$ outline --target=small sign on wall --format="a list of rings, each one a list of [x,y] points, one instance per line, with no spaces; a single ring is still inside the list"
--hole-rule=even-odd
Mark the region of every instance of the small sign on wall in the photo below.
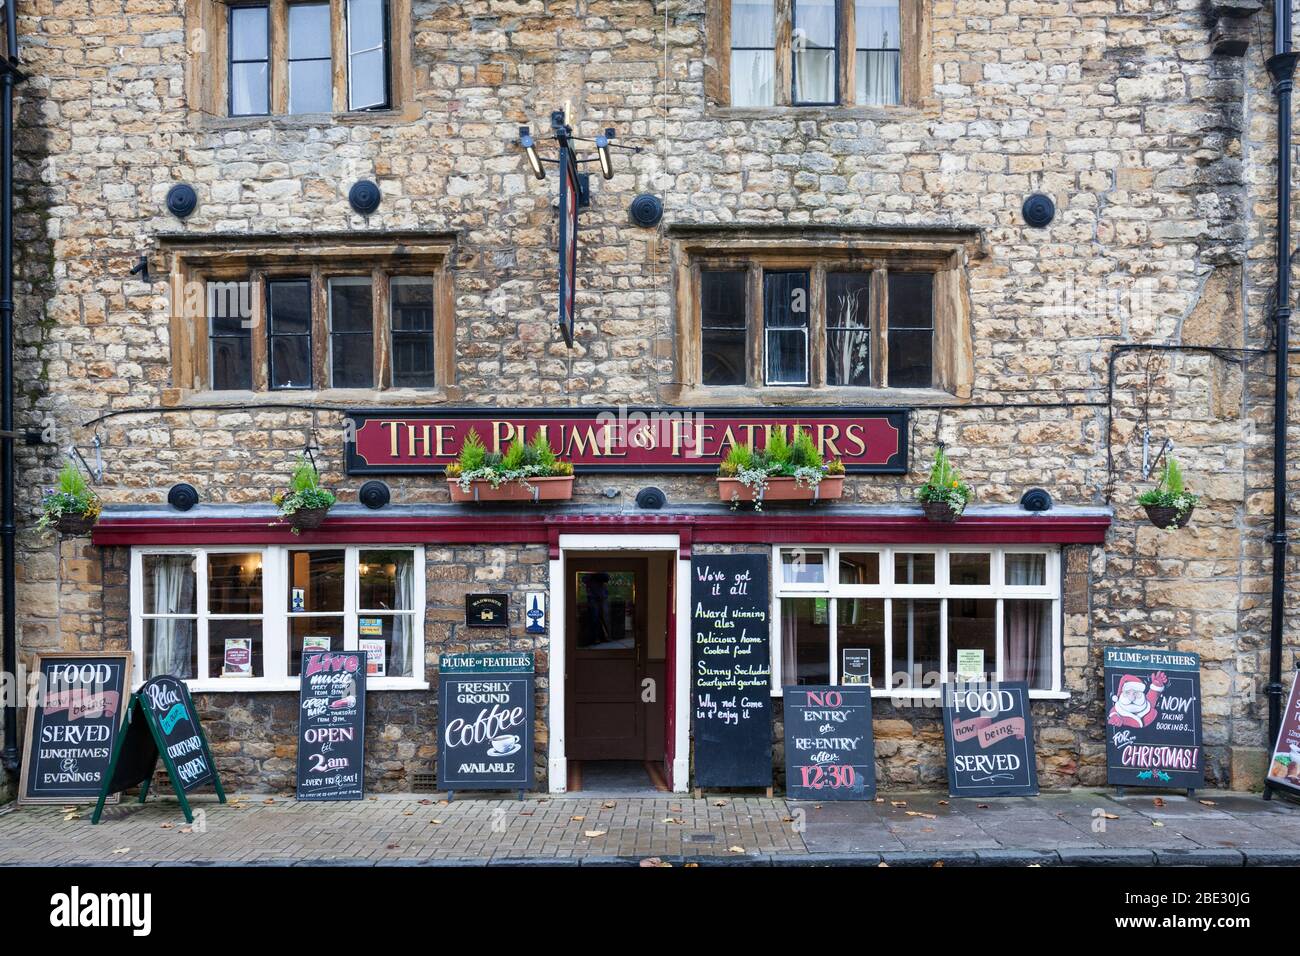
[[[545,634],[547,630],[546,605],[546,592],[530,592],[526,595],[525,612],[525,632],[531,634]]]
[[[466,599],[466,625],[473,627],[508,627],[508,594],[467,594]]]

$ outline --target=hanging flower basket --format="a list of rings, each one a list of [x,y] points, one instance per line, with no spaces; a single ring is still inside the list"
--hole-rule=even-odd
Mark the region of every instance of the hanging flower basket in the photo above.
[[[1153,525],[1161,530],[1180,529],[1188,524],[1195,507],[1180,509],[1176,507],[1155,505],[1145,505],[1144,507],[1148,518]]]
[[[924,501],[920,504],[925,515],[930,521],[945,523],[957,522],[963,512],[946,501]]]
[[[1136,499],[1144,508],[1151,523],[1159,529],[1172,531],[1186,527],[1200,498],[1186,489],[1183,471],[1179,462],[1171,455],[1166,458],[1159,483],[1156,487],[1142,492]]]
[[[457,479],[449,479],[447,483],[452,502],[533,502],[570,500],[573,495],[574,476],[531,477],[523,481],[505,481],[495,487],[486,479],[472,480],[466,490]]]
[[[819,501],[841,499],[843,492],[844,476],[824,476],[818,483],[811,484],[792,477],[767,477],[765,490],[757,489],[734,478],[721,477],[717,479],[720,500],[724,502],[781,501]]]
[[[286,517],[292,531],[296,533],[306,530],[314,530],[319,528],[323,523],[329,511],[329,507],[316,507],[314,508],[301,508]]]
[[[67,537],[76,537],[88,535],[98,519],[93,515],[63,514],[54,523],[55,530],[61,535]]]
[[[293,534],[297,535],[304,530],[314,530],[321,526],[329,510],[337,500],[335,494],[322,486],[319,473],[313,461],[303,456],[298,457],[288,490],[278,492],[272,496],[273,503],[279,508],[283,520],[288,523]]]

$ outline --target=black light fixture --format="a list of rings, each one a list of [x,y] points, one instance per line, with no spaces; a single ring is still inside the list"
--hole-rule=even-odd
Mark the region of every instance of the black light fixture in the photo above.
[[[567,109],[551,112],[551,132],[559,148],[557,157],[553,159],[539,155],[536,143],[528,125],[519,126],[519,145],[524,153],[532,173],[539,180],[546,179],[545,164],[558,165],[563,173],[565,162],[571,158],[575,165],[595,162],[599,163],[602,176],[607,180],[614,176],[612,150],[619,149],[636,154],[642,151],[640,146],[626,146],[615,142],[616,130],[612,127],[606,127],[594,140],[574,135],[572,127],[569,123]],[[594,143],[596,156],[577,158],[573,143]]]
[[[596,141],[597,152],[603,178],[607,180],[611,180],[614,174],[610,147],[610,141],[615,138],[615,128],[606,128],[602,135],[597,136]]]
[[[526,157],[534,176],[539,180],[545,179],[545,171],[543,167],[541,158],[537,152],[536,147],[528,126],[520,126],[519,131],[519,145],[524,149]]]

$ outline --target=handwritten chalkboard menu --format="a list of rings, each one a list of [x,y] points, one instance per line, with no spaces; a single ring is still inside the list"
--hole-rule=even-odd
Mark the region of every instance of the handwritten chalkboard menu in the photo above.
[[[1204,785],[1200,695],[1200,660],[1198,654],[1136,648],[1106,648],[1104,658],[1106,701],[1107,782],[1114,785],[1185,789],[1194,789]]]
[[[769,641],[769,568],[767,555],[697,555],[692,565],[693,700],[696,784],[700,787],[770,787],[772,783],[772,725],[770,689],[771,673]]]
[[[1267,773],[1266,782],[1268,786],[1300,794],[1300,671],[1293,678],[1286,707],[1282,714],[1278,737]],[[1267,788],[1266,796],[1270,794]]]
[[[35,666],[39,676],[37,705],[28,712],[27,731],[18,803],[72,803],[97,797],[105,773],[108,769],[129,686],[130,658],[125,654],[61,653],[39,656]]]
[[[186,794],[208,783],[213,784],[220,802],[225,802],[224,792],[185,681],[169,675],[162,675],[145,682],[130,698],[123,727],[118,736],[109,769],[102,784],[91,823],[98,823],[107,797],[137,785],[141,787],[140,802],[144,802],[158,761],[162,760],[186,819],[194,820]]]
[[[534,778],[534,658],[532,653],[507,652],[440,655],[439,672],[439,739],[438,772],[439,786],[452,793],[458,790],[531,790]]]
[[[872,800],[876,796],[875,757],[871,717],[871,692],[869,686],[786,686],[783,707],[785,737],[786,795],[792,799],[841,800]]]
[[[1026,682],[945,683],[943,693],[943,714],[950,795],[956,797],[1013,796],[1032,796],[1038,793],[1033,730]]]
[[[308,651],[303,654],[301,671],[297,773],[297,799],[307,801],[358,800],[363,797],[366,654],[360,651]]]

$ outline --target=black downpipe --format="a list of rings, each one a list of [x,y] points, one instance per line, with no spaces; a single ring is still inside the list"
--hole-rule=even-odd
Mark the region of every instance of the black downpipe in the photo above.
[[[20,75],[17,69],[17,40],[15,0],[4,0],[6,58],[0,73],[0,243],[0,373],[3,379],[3,394],[0,398],[0,559],[3,564],[3,590],[2,627],[4,671],[14,678],[12,698],[5,702],[3,751],[0,760],[5,770],[16,774],[21,763],[17,743],[17,695],[23,692],[16,685],[16,652],[15,553],[14,372],[13,178],[14,164],[14,85]]]
[[[1285,567],[1287,555],[1287,440],[1289,419],[1288,398],[1288,369],[1291,308],[1290,303],[1291,238],[1290,229],[1292,130],[1291,104],[1296,55],[1292,50],[1291,0],[1274,0],[1274,52],[1266,65],[1272,79],[1277,108],[1277,281],[1273,320],[1275,332],[1275,380],[1272,569],[1269,682],[1267,686],[1269,717],[1267,747],[1271,747],[1279,729],[1283,697],[1282,668],[1285,598]]]

